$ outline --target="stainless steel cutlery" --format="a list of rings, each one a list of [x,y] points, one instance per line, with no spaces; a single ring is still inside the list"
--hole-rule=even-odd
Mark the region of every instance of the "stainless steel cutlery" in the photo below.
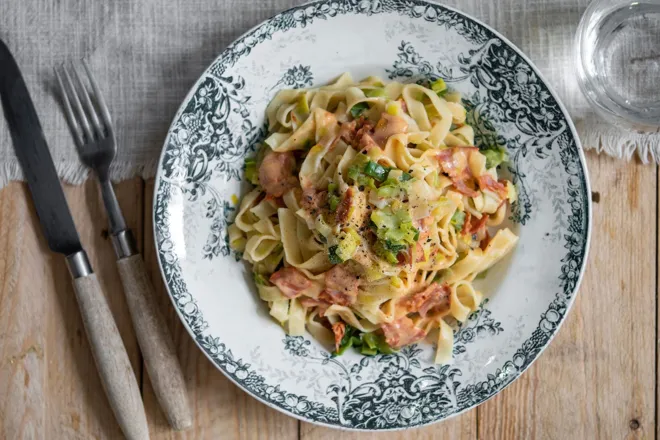
[[[120,427],[128,439],[143,440],[149,438],[148,426],[139,387],[110,309],[78,236],[35,109],[18,66],[6,45],[0,39],[0,98],[15,150],[29,187],[44,235],[51,250],[64,255],[71,275],[84,326],[103,386]],[[133,324],[154,391],[166,417],[174,429],[187,429],[192,422],[183,375],[169,331],[155,298],[154,291],[132,233],[127,227],[108,175],[116,150],[114,131],[109,112],[98,87],[87,65],[83,61],[79,66],[69,65],[55,70],[66,115],[82,162],[93,170],[98,179],[109,222],[112,242],[117,258],[117,266],[125,292]]]
[[[85,329],[101,380],[117,420],[127,438],[143,440],[149,438],[147,422],[138,384],[113,317],[85,252],[81,244],[54,166],[37,114],[19,69],[7,46],[0,39],[0,98],[11,135],[15,151],[27,181],[42,228],[50,249],[65,256],[73,280],[73,284]]]
[[[187,429],[192,423],[184,380],[170,333],[156,301],[154,290],[131,231],[127,226],[116,198],[108,172],[116,153],[116,144],[113,126],[107,106],[87,64],[83,61],[78,65],[64,65],[55,70],[67,118],[82,162],[93,170],[98,179],[102,196],[108,215],[111,238],[116,253],[119,272],[126,296],[133,324],[155,394],[171,426],[175,429]]]

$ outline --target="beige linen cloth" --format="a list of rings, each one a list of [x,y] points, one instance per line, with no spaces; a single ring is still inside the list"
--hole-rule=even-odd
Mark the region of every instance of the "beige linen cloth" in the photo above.
[[[304,3],[296,0],[0,0],[0,37],[13,52],[23,72],[41,120],[58,172],[65,181],[78,183],[86,178],[86,170],[79,164],[67,125],[53,92],[53,67],[64,61],[86,57],[106,96],[115,124],[118,143],[118,154],[112,172],[113,179],[119,180],[137,175],[153,177],[168,127],[179,106],[196,79],[225,47],[248,29],[282,10]],[[611,154],[626,155],[637,145],[651,147],[657,139],[614,130],[596,119],[581,97],[575,81],[573,54],[575,29],[589,0],[448,0],[443,3],[470,14],[492,26],[524,51],[540,69],[568,107],[577,126],[585,148],[608,147]],[[4,118],[0,122],[0,186],[13,179],[20,179],[22,174],[16,160]],[[384,0],[345,0],[350,1],[388,1]]]

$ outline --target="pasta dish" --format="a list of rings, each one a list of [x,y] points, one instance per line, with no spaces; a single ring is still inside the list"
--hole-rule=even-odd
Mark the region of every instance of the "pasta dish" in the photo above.
[[[482,301],[482,293],[474,289],[472,281],[512,250],[519,237],[501,225],[511,203],[517,199],[513,182],[498,178],[498,165],[507,159],[503,147],[480,150],[474,143],[474,130],[466,121],[466,110],[458,93],[450,90],[441,78],[425,86],[384,81],[373,76],[356,83],[349,74],[343,74],[333,83],[319,88],[280,90],[265,109],[270,133],[255,158],[246,160],[245,176],[255,187],[243,197],[234,222],[229,228],[229,242],[252,266],[260,298],[267,303],[272,317],[291,335],[301,335],[306,331],[341,355],[350,346],[366,355],[385,354],[425,339],[437,344],[435,363],[448,363],[452,357],[454,323],[465,321]]]

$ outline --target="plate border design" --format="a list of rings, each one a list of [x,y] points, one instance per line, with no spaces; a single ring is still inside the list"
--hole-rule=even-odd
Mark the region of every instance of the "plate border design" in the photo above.
[[[190,91],[176,115],[172,126],[178,121],[195,92],[208,76],[219,78],[242,57],[248,55],[255,46],[268,39],[275,33],[309,25],[315,20],[346,14],[374,15],[384,13],[395,13],[449,27],[456,27],[459,35],[472,36],[478,43],[496,38],[512,50],[538,77],[540,85],[557,105],[569,128],[557,141],[561,163],[568,177],[567,192],[570,211],[567,217],[568,224],[563,236],[566,254],[562,260],[559,291],[546,311],[541,314],[537,327],[514,355],[484,381],[467,385],[456,394],[457,409],[436,419],[403,424],[395,422],[375,429],[392,430],[429,424],[463,412],[494,396],[520,376],[534,361],[555,335],[572,304],[584,272],[591,235],[591,212],[590,189],[585,161],[574,126],[567,112],[538,70],[521,51],[500,34],[481,22],[451,8],[424,0],[320,0],[295,7],[278,14],[253,28],[230,45],[209,67]],[[172,132],[170,128],[161,156],[156,179],[153,213],[154,234],[160,268],[170,297],[181,319],[199,347],[224,374],[247,392],[261,401],[301,420],[338,428],[366,430],[352,425],[341,424],[337,409],[282,390],[279,386],[270,385],[245,362],[235,358],[231,350],[218,338],[205,333],[207,324],[192,295],[188,292],[177,257],[174,252],[169,229],[169,213],[167,208],[170,198],[179,191],[163,174],[163,161],[169,146]]]

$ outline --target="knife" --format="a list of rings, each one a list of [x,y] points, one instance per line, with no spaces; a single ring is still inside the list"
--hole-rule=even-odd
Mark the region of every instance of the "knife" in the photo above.
[[[130,440],[149,439],[146,417],[138,385],[126,351],[108,305],[87,256],[81,244],[60,183],[35,109],[17,64],[4,42],[0,39],[0,98],[16,154],[28,184],[42,229],[50,249],[65,256],[67,265],[73,280],[74,289],[87,335],[102,383],[115,416],[125,436]]]

